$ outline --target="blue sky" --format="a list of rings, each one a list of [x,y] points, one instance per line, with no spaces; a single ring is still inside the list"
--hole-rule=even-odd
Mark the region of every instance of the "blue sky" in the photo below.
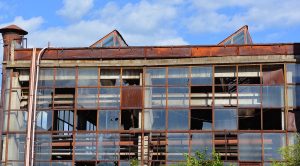
[[[259,1],[253,0],[165,0],[134,0],[130,1],[122,0],[0,0],[0,27],[11,24],[15,24],[30,32],[27,36],[29,47],[41,47],[46,46],[49,41],[52,46],[61,47],[88,46],[100,38],[114,29],[118,29],[129,45],[181,45],[190,44],[197,45],[216,44],[245,24],[249,25],[250,32],[255,43],[267,43],[300,42],[300,12],[299,8],[300,4],[300,0],[263,0]]]

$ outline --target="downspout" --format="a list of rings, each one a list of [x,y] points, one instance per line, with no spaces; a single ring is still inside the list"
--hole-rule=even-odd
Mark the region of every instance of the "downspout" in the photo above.
[[[35,129],[35,125],[36,119],[35,121],[36,115],[36,97],[38,80],[39,70],[39,64],[40,58],[42,54],[46,49],[48,47],[44,47],[39,53],[37,57],[36,56],[36,50],[37,49],[33,48],[32,60],[31,64],[30,77],[29,97],[28,106],[28,124],[27,128],[26,145],[25,162],[25,166],[33,166],[34,149]]]
[[[46,50],[49,47],[44,47],[39,53],[37,57],[36,64],[36,70],[34,91],[33,95],[34,93],[33,100],[33,126],[32,131],[31,148],[31,166],[33,166],[34,156],[34,148],[35,132],[36,116],[36,107],[37,103],[36,105],[37,95],[37,90],[39,77],[40,61],[40,60],[43,54]]]
[[[34,78],[36,66],[35,67],[36,59],[36,50],[37,49],[33,48],[32,55],[31,66],[30,71],[30,75],[29,80],[30,78],[29,89],[29,93],[28,110],[28,122],[27,129],[26,140],[26,144],[25,151],[26,149],[25,156],[25,161],[24,165],[27,166],[29,166],[30,162],[30,147],[31,139],[32,121],[32,111],[33,107],[34,83]]]

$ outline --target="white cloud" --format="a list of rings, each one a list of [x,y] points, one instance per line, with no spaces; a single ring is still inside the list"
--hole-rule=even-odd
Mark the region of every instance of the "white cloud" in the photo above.
[[[29,19],[25,19],[21,16],[17,16],[17,18],[16,16],[12,22],[10,22],[2,24],[0,24],[0,27],[4,27],[9,25],[14,24],[18,26],[27,31],[33,31],[37,29],[41,26],[44,21],[44,19],[43,18],[39,16],[40,17],[33,17]]]
[[[61,9],[57,11],[57,15],[58,14],[68,19],[73,20],[77,20],[81,18],[90,11],[90,10],[93,6],[93,0],[65,0],[63,1],[64,5]]]
[[[240,26],[246,24],[250,25],[250,29],[253,31],[260,31],[273,28],[274,27],[285,27],[292,26],[300,24],[300,10],[298,10],[298,6],[300,6],[300,1],[296,0],[282,1],[278,0],[258,1],[253,1],[247,0],[243,1],[235,0],[224,1],[210,0],[191,0],[193,14],[191,14],[187,19],[190,24],[186,24],[187,28],[193,33],[213,32],[214,33],[219,32],[223,32],[228,30],[232,31]]]

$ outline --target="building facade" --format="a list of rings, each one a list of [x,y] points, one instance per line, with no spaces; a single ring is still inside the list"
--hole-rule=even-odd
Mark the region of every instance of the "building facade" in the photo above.
[[[26,48],[25,31],[16,26],[10,26],[0,29],[4,42],[3,66],[0,121],[1,125],[0,165],[13,166],[25,165],[48,166],[101,166],[130,165],[130,161],[138,160],[140,165],[168,165],[180,163],[185,159],[183,153],[192,155],[197,151],[206,151],[209,155],[214,151],[220,155],[225,164],[244,165],[270,165],[273,160],[282,160],[277,149],[294,143],[296,132],[300,130],[299,121],[300,67],[297,63],[300,51],[300,46],[296,43],[272,44],[253,44],[247,28],[243,27],[218,45],[200,46],[130,47],[118,32],[114,31],[89,47],[75,48]]]

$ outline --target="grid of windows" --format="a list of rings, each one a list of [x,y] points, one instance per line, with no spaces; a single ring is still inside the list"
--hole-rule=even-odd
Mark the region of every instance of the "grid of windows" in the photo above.
[[[258,65],[204,66],[159,67],[139,68],[100,68],[96,67],[56,68],[41,68],[37,97],[37,109],[35,151],[36,165],[58,165],[62,164],[89,165],[99,165],[128,164],[129,160],[139,158],[142,163],[156,165],[183,161],[183,152],[192,154],[199,150],[207,149],[209,154],[213,149],[220,154],[223,161],[230,162],[259,162],[271,163],[270,158],[280,159],[277,155],[278,147],[284,146],[290,138],[290,134],[300,129],[298,120],[298,81],[298,65],[294,64],[256,64]],[[22,162],[24,158],[24,145],[27,121],[28,78],[20,76],[28,74],[22,70],[8,70],[8,81],[5,98],[8,103],[4,113],[4,124],[2,136],[4,151],[1,161],[7,163]],[[19,155],[13,155],[17,151]]]

